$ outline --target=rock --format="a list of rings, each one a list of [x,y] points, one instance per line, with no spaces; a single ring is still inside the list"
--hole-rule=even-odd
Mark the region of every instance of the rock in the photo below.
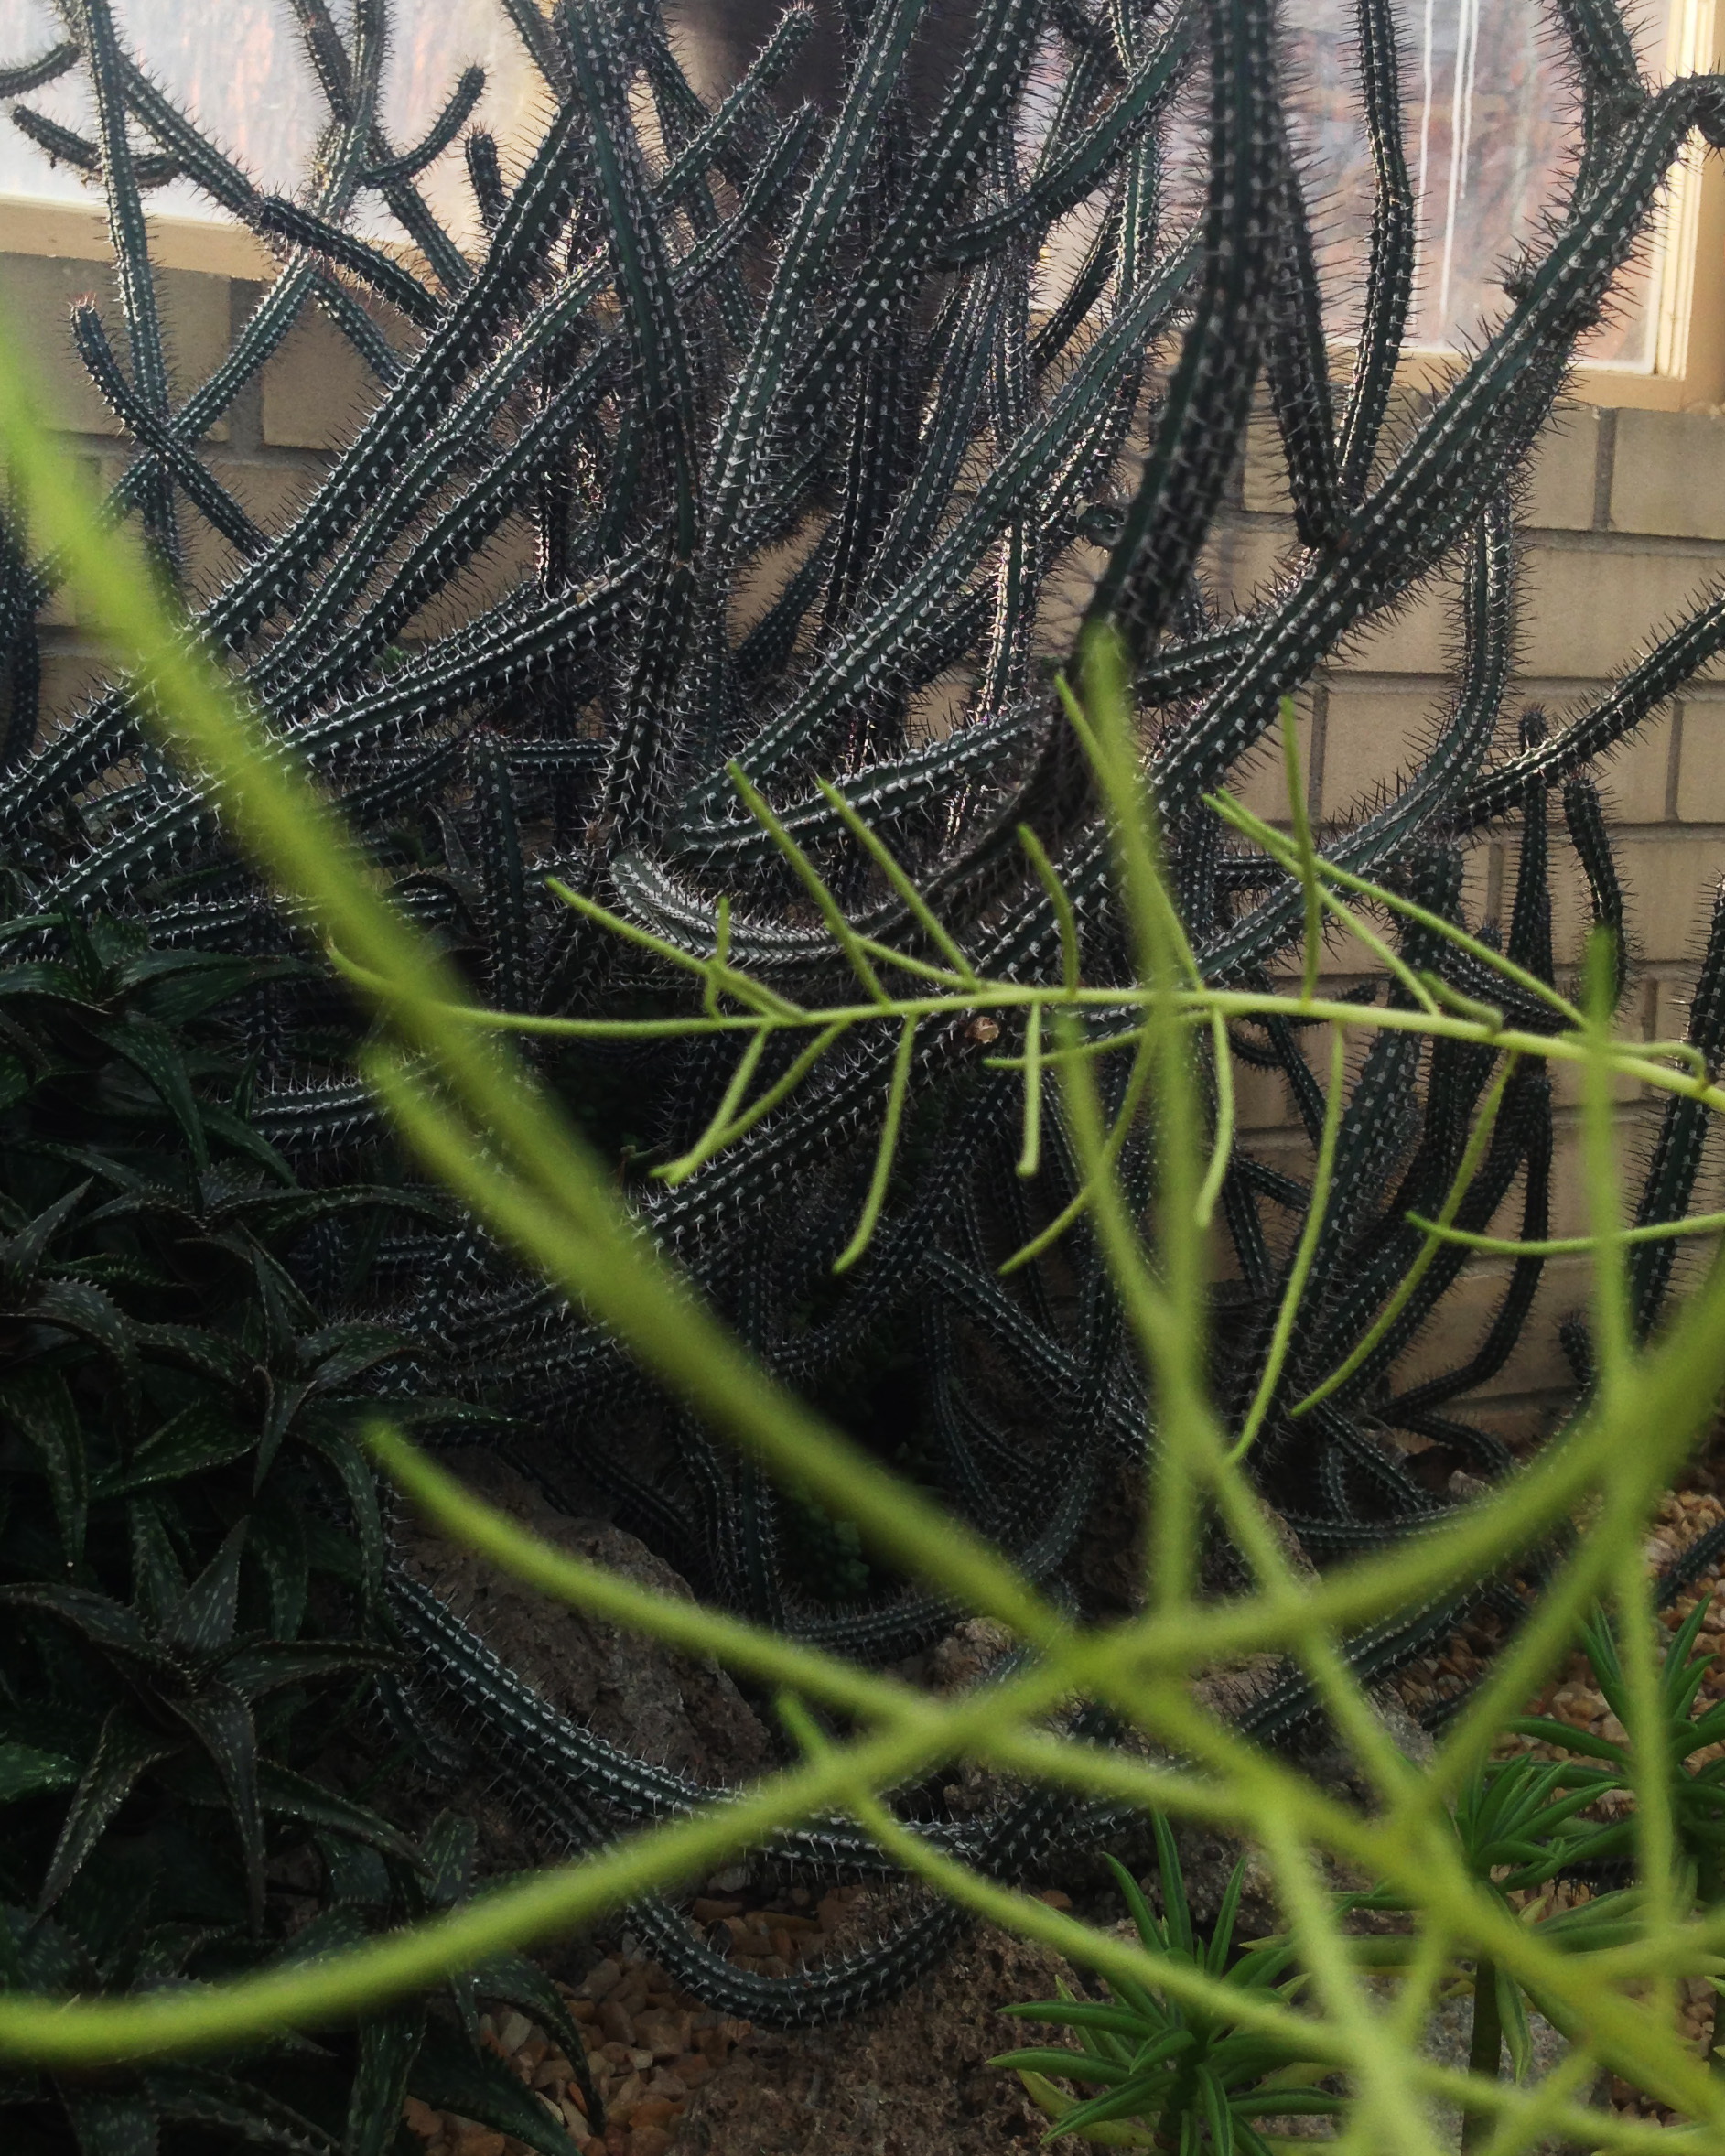
[[[599,1962],[585,1975],[578,1989],[579,1995],[588,2000],[601,2001],[623,1980],[623,1968],[616,1958],[607,1958]]]
[[[626,2125],[631,2122],[635,2107],[645,2096],[644,2085],[639,2074],[631,2073],[608,2102],[606,2107],[608,2123]]]
[[[1468,2067],[1472,2028],[1472,2000],[1469,1995],[1439,2000],[1433,2010],[1424,2046],[1427,2054],[1444,2064],[1464,2070]],[[1526,2086],[1534,2086],[1543,2080],[1568,2053],[1566,2041],[1540,2014],[1530,2010],[1528,2017],[1531,2059]],[[1433,2107],[1432,2115],[1440,2146],[1455,2147],[1461,2128],[1460,2107],[1441,2102]],[[1561,2137],[1543,2139],[1531,2146],[1530,2156],[1562,2156],[1572,2145]],[[1393,1988],[1378,1981],[1374,1988],[1393,1997]],[[1587,2101],[1586,2086],[1578,2093],[1580,2101]],[[1503,2071],[1508,2073],[1508,2060],[1505,2054]]]
[[[690,1913],[697,1924],[707,1925],[721,1922],[728,1917],[740,1916],[743,1913],[743,1903],[735,1900],[702,1896],[695,1898],[690,1908]]]
[[[552,1706],[615,1744],[705,1780],[742,1780],[770,1764],[773,1752],[766,1730],[723,1671],[553,1601],[415,1520],[404,1521],[399,1546],[405,1568],[441,1595],[502,1658]],[[686,1583],[642,1544],[609,1522],[560,1514],[523,1478],[482,1449],[461,1448],[441,1456],[441,1461],[488,1503],[562,1550],[613,1570],[660,1595],[691,1600]]]
[[[673,2145],[670,2132],[661,2126],[631,2129],[627,2144],[626,2156],[664,2156]]]
[[[608,2039],[632,2049],[636,2041],[632,2020],[627,2010],[615,1999],[607,1999],[599,2009],[599,2025]]]
[[[986,1617],[964,1620],[931,1651],[928,1658],[930,1676],[937,1692],[949,1693],[968,1689],[988,1674],[1015,1645],[1013,1636],[1004,1625]]]
[[[636,2105],[631,2118],[631,2130],[653,2127],[667,2127],[679,2114],[679,2104],[651,2094]]]
[[[661,2016],[644,2017],[636,2026],[635,2040],[659,2060],[675,2059],[685,2049],[685,2033],[676,2021]]]

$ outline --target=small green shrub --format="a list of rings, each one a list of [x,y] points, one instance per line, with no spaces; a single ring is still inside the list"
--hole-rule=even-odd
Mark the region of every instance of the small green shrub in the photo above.
[[[421,1847],[358,1797],[329,1762],[373,1710],[374,1676],[399,1666],[380,1602],[385,1538],[372,1478],[356,1439],[377,1401],[368,1385],[422,1344],[405,1333],[313,1307],[298,1285],[307,1244],[330,1218],[416,1219],[439,1207],[423,1190],[305,1186],[248,1122],[241,1008],[301,963],[152,948],[137,927],[108,920],[51,924],[16,903],[0,923],[0,1988],[138,1995],[306,1961],[459,1902],[469,1882],[472,1828],[445,1819]],[[296,2151],[391,2148],[404,2088],[458,2090],[463,2113],[505,2127],[555,2155],[566,2139],[477,2044],[476,1986],[555,2027],[561,2002],[544,1977],[516,1956],[463,1978],[452,2013],[390,2015],[311,2054],[269,2042],[214,2066],[166,2064],[93,2083],[27,2074],[0,2080],[0,2133],[18,2154],[65,2147],[67,2128],[87,2156],[146,2146],[175,2122]],[[16,955],[47,924],[65,934],[58,959]],[[472,1417],[460,1404],[421,1397],[417,1420]]]
[[[1095,2004],[1070,1997],[1008,2008],[1009,2014],[1076,2032],[1080,2052],[1034,2048],[1003,2054],[991,2063],[1018,2070],[1038,2106],[1055,2122],[1050,2139],[1071,2134],[1088,2140],[1189,2151],[1242,2150],[1245,2156],[1269,2156],[1254,2120],[1299,2115],[1335,2115],[1346,2110],[1345,2100],[1313,2087],[1311,2064],[1298,2043],[1240,2029],[1219,2007],[1188,2008],[1121,1977],[1111,1985],[1112,2003]],[[1141,1941],[1159,1963],[1175,1958],[1228,1987],[1263,1993],[1293,2006],[1308,1980],[1288,1939],[1237,1945],[1234,1928],[1247,1863],[1244,1857],[1235,1864],[1207,1941],[1194,1933],[1175,1844],[1165,1819],[1154,1817],[1164,1916],[1159,1921],[1136,1881],[1116,1860],[1110,1862]],[[1102,2085],[1101,2093],[1077,2104],[1051,2086],[1050,2075]]]

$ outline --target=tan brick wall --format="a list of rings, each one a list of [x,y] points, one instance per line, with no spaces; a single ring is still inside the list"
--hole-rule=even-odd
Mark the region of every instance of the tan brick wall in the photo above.
[[[315,312],[300,322],[210,434],[208,460],[216,474],[264,530],[279,529],[307,496],[374,404],[379,384],[346,340]],[[75,301],[95,298],[117,352],[124,353],[124,335],[107,266],[102,260],[20,249],[0,253],[0,311],[95,485],[111,486],[124,468],[118,426],[92,384],[72,344],[69,317]],[[156,281],[172,381],[181,393],[217,367],[265,288],[257,279],[183,266],[197,246],[181,232],[167,251],[174,266],[157,267]],[[51,717],[73,706],[101,669],[102,656],[79,623],[70,593],[60,593],[44,616],[45,706]],[[502,591],[532,557],[526,531],[506,526],[460,588],[407,627],[406,636],[432,634]],[[189,585],[200,596],[217,589],[237,566],[233,549],[195,512],[181,509]],[[65,237],[96,253],[102,235],[73,221]],[[236,269],[251,266],[245,250],[229,245],[208,252],[233,255]]]
[[[1598,695],[1672,618],[1725,577],[1725,415],[1567,405],[1547,433],[1523,500],[1518,676],[1509,710],[1538,701],[1557,723]],[[1687,993],[1716,884],[1725,870],[1725,670],[1714,668],[1638,734],[1599,774],[1615,838],[1638,968],[1631,1019],[1649,1038],[1682,1034]],[[1446,663],[1456,641],[1440,579],[1391,625],[1375,631],[1315,679],[1303,697],[1300,731],[1314,815],[1336,817],[1370,800],[1398,771],[1415,768],[1450,694]],[[1254,426],[1235,508],[1217,551],[1217,578],[1239,603],[1269,583],[1295,544],[1273,429]],[[1574,1260],[1551,1263],[1522,1351],[1492,1386],[1483,1413],[1508,1435],[1526,1434],[1547,1418],[1566,1374],[1555,1344],[1555,1319],[1586,1300],[1586,1266]],[[1405,1360],[1409,1381],[1456,1362],[1485,1328],[1506,1267],[1482,1263]],[[1560,1065],[1553,1072],[1558,1122],[1551,1233],[1585,1233],[1575,1073]],[[1257,1074],[1240,1092],[1242,1120],[1255,1145],[1299,1171],[1309,1151],[1278,1086]],[[1589,917],[1586,889],[1553,808],[1554,934],[1560,965],[1575,964]],[[1472,881],[1488,916],[1508,910],[1517,852],[1514,830],[1480,843]],[[1659,1104],[1633,1098],[1623,1086],[1624,1150],[1632,1164],[1644,1154]],[[1259,813],[1274,814],[1281,800],[1280,760],[1265,759],[1243,790]],[[1725,1147],[1716,1146],[1704,1171],[1703,1203],[1725,1205]],[[1339,983],[1359,959],[1338,945],[1327,961]],[[1679,1260],[1679,1282],[1703,1257],[1695,1245]],[[1518,1197],[1498,1229],[1516,1233]]]
[[[1593,403],[1565,407],[1540,449],[1522,506],[1525,536],[1520,676],[1514,707],[1537,699],[1557,717],[1590,697],[1683,604],[1725,573],[1725,415],[1608,407]],[[1725,666],[1630,743],[1604,774],[1641,964],[1635,1012],[1647,1033],[1682,1030],[1684,996],[1712,887],[1725,868]],[[1299,733],[1315,815],[1341,816],[1416,765],[1443,711],[1455,636],[1448,604],[1454,581],[1439,578],[1392,623],[1360,638],[1342,662],[1322,671],[1299,699]],[[318,318],[304,323],[236,402],[212,438],[212,466],[262,523],[272,527],[292,512],[365,414],[377,387],[345,341]],[[115,427],[85,380],[65,323],[72,299],[94,292],[117,339],[100,221],[66,213],[56,222],[38,219],[0,255],[0,307],[28,350],[92,477],[110,480],[119,470]],[[158,275],[172,367],[182,383],[212,367],[260,295],[254,250],[231,234],[225,254],[205,235],[168,234]],[[1270,584],[1295,547],[1273,433],[1256,426],[1211,567],[1220,588],[1240,604]],[[1526,1348],[1493,1387],[1489,1414],[1507,1432],[1536,1426],[1562,1379],[1550,1320],[1583,1299],[1584,1275],[1575,1265],[1551,1267]],[[66,711],[101,672],[102,657],[63,598],[49,614],[43,652],[49,709]],[[1485,1266],[1408,1358],[1409,1375],[1454,1358],[1485,1324],[1502,1269]],[[1255,1146],[1298,1170],[1304,1148],[1279,1082],[1246,1072],[1240,1081],[1240,1117]],[[426,631],[518,576],[528,551],[524,533],[505,532],[461,593],[415,627]],[[1557,1232],[1578,1228],[1574,1083],[1560,1069]],[[1514,885],[1514,833],[1482,841],[1471,866],[1472,905],[1490,913]],[[1558,874],[1557,938],[1561,959],[1573,962],[1587,915],[1580,877],[1566,868]],[[189,515],[186,529],[192,580],[210,591],[233,568],[229,549]],[[1284,803],[1279,756],[1266,754],[1243,783],[1251,805],[1272,816]],[[1337,945],[1329,963],[1339,977],[1364,960],[1359,948]],[[1644,1143],[1646,1104],[1624,1104],[1633,1143]]]

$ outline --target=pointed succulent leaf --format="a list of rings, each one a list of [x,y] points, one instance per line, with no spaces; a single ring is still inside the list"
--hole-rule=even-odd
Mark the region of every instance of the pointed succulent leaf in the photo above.
[[[281,1643],[296,1640],[305,1618],[309,1585],[309,1560],[304,1523],[296,1504],[272,1501],[253,1510],[246,1555],[263,1574],[267,1584],[272,1634]]]
[[[150,1626],[158,1628],[167,1612],[175,1606],[185,1591],[186,1579],[158,1505],[150,1499],[134,1499],[126,1504],[132,1552],[133,1604]]]
[[[90,1185],[87,1180],[61,1196],[34,1218],[0,1242],[0,1277],[10,1293],[27,1294],[33,1287],[51,1243],[78,1209]]]
[[[249,1704],[238,1692],[221,1685],[209,1685],[194,1693],[165,1697],[163,1706],[182,1722],[210,1759],[221,1782],[240,1842],[253,1932],[261,1928],[264,1906],[264,1834],[258,1791],[256,1731]]]
[[[26,1440],[48,1482],[69,1569],[81,1559],[90,1493],[83,1434],[70,1393],[60,1373],[49,1368],[25,1366],[0,1378],[0,1419]]]
[[[13,1740],[0,1740],[0,1806],[38,1793],[72,1785],[80,1781],[81,1770],[77,1761],[62,1754]]]
[[[434,1909],[452,1908],[465,1895],[470,1881],[477,1847],[477,1827],[470,1818],[452,1811],[441,1812],[426,1834],[420,1859],[426,1874],[422,1891],[428,1906]]]
[[[544,2106],[491,2054],[473,2048],[445,2021],[431,2014],[426,2021],[424,2042],[407,2076],[407,2089],[433,2108],[452,2110],[524,2141],[541,2156],[569,2156],[571,2139],[559,2125],[554,2125]]]
[[[587,2117],[595,2136],[605,2132],[604,2108],[592,2078],[580,2030],[555,1985],[543,1969],[521,1954],[510,1953],[491,1957],[472,1971],[477,1993],[524,2010],[555,2042],[574,2069],[586,2101]]]
[[[262,1137],[246,1119],[219,1102],[201,1101],[198,1104],[200,1121],[207,1137],[213,1137],[232,1151],[243,1155],[287,1187],[296,1184],[297,1180],[291,1165],[275,1148]]]
[[[295,1642],[265,1642],[238,1648],[221,1661],[223,1682],[251,1700],[280,1689],[355,1672],[384,1670],[394,1666],[397,1658],[391,1650],[358,1642],[298,1641]]]
[[[142,1672],[164,1666],[160,1651],[132,1611],[92,1590],[76,1586],[26,1582],[0,1587],[0,1606],[38,1610],[59,1620],[126,1668]]]
[[[137,1329],[104,1288],[88,1282],[57,1278],[44,1282],[22,1315],[88,1341],[113,1363],[120,1379],[124,1398],[129,1405],[137,1385]]]
[[[180,1128],[199,1169],[210,1163],[199,1104],[194,1095],[183,1052],[172,1031],[161,1022],[135,1010],[124,1023],[108,1029],[106,1039],[114,1051],[142,1073],[155,1089]]]
[[[232,1341],[208,1329],[162,1322],[138,1325],[134,1331],[137,1348],[150,1356],[189,1368],[235,1392],[242,1392],[253,1383],[257,1374],[256,1360]]]
[[[146,2083],[129,2090],[102,2088],[61,2077],[56,2086],[71,2125],[79,2156],[156,2156],[159,2146],[159,2114]]]
[[[146,2074],[144,2085],[161,2116],[218,2133],[223,2145],[255,2147],[286,2151],[288,2156],[345,2156],[341,2143],[274,2094],[213,2068],[192,2064],[156,2065]]]
[[[254,1440],[240,1424],[211,1404],[194,1403],[167,1418],[135,1447],[127,1462],[96,1478],[95,1495],[106,1499],[182,1480],[226,1464],[249,1450]]]
[[[368,2018],[360,2030],[356,2066],[350,2093],[342,2156],[391,2156],[398,2131],[408,2077],[424,2038],[426,2017],[423,2007],[410,2005]]]
[[[384,1543],[374,1478],[351,1440],[307,1418],[299,1433],[300,1441],[329,1466],[345,1497],[359,1543],[368,1593],[374,1596],[382,1587]]]
[[[241,1561],[250,1521],[243,1519],[228,1531],[215,1555],[162,1618],[158,1633],[164,1646],[189,1661],[199,1662],[214,1658],[232,1639],[237,1614]]]
[[[141,1724],[127,1708],[114,1708],[104,1722],[97,1748],[79,1784],[38,1895],[38,1913],[49,1910],[73,1881],[104,1831],[143,1775],[178,1749],[176,1739]]]

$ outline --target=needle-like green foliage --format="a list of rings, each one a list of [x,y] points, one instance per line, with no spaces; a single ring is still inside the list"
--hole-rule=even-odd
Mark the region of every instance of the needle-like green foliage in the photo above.
[[[1072,1997],[1008,2008],[1008,2013],[1075,2032],[1079,2052],[1047,2047],[1008,2052],[991,2063],[1019,2071],[1033,2098],[1054,2122],[1045,2140],[1068,2135],[1114,2145],[1244,2151],[1245,2156],[1268,2156],[1256,2121],[1267,2118],[1337,2115],[1348,2108],[1343,2098],[1311,2086],[1310,2064],[1299,2043],[1244,2031],[1217,2007],[1190,2009],[1122,1978],[1105,2004]],[[1159,1962],[1181,1961],[1231,1989],[1295,2003],[1308,1981],[1287,1938],[1238,1946],[1234,1927],[1245,1879],[1245,1859],[1235,1864],[1207,1939],[1194,1930],[1172,1834],[1160,1817],[1154,1820],[1163,1918],[1157,1918],[1137,1882],[1116,1862],[1115,1874],[1142,1944]],[[1050,2075],[1100,2086],[1100,2093],[1076,2103],[1053,2086]]]

